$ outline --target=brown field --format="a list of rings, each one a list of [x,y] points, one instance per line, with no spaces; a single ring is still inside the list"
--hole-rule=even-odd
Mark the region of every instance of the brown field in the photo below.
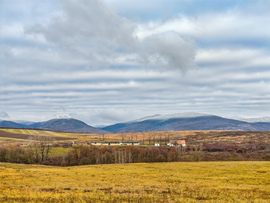
[[[36,135],[35,134],[31,134],[31,131],[29,134],[25,134],[13,133],[1,130],[0,131],[0,137],[5,138],[21,139],[23,140],[25,139],[29,139],[32,135]],[[65,140],[76,139],[76,138],[60,137],[56,137],[57,136],[53,137],[56,139],[54,140]]]
[[[151,132],[135,133],[131,133],[113,134],[105,135],[105,140],[121,140],[123,136],[124,140],[139,140],[147,144],[153,144],[154,142],[158,142],[165,145],[169,140],[174,139],[184,139],[188,145],[208,144],[231,145],[238,145],[263,144],[270,144],[270,132],[258,131],[170,131],[168,132]],[[101,135],[98,139],[102,140]]]
[[[184,139],[188,145],[208,144],[229,145],[234,145],[243,146],[255,144],[258,145],[270,145],[270,132],[256,131],[180,131],[158,132],[129,133],[110,134],[100,135],[93,134],[75,133],[62,132],[46,131],[39,130],[19,129],[0,129],[0,143],[4,144],[5,142],[9,143],[16,142],[26,142],[28,138],[32,135],[46,136],[50,136],[54,137],[56,141],[74,140],[80,144],[88,143],[88,144],[92,141],[98,141],[125,140],[123,141],[139,140],[141,145],[152,145],[155,143],[161,143],[161,145],[166,145],[169,140],[174,139]]]

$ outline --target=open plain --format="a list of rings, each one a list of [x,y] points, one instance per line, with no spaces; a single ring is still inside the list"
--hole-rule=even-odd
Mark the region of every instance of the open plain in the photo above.
[[[156,163],[124,164],[99,165],[87,166],[63,167],[57,167],[34,165],[0,163],[0,201],[3,202],[270,202],[270,162],[210,162],[188,163],[173,163]]]

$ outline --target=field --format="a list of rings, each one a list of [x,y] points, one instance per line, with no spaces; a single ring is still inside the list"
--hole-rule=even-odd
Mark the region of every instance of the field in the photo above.
[[[75,141],[85,140],[89,139],[89,136],[92,136],[93,138],[98,136],[99,135],[84,134],[78,133],[58,132],[42,130],[38,130],[20,129],[7,129],[4,128],[0,129],[0,143],[2,146],[5,145],[23,144],[27,144],[29,142],[29,138],[32,136],[49,136],[54,138],[55,142],[72,141],[77,140]]]
[[[255,131],[184,131],[162,132],[154,132],[132,133],[110,134],[101,135],[91,134],[75,133],[59,132],[40,130],[18,129],[0,129],[0,144],[5,145],[3,144],[25,143],[29,142],[28,138],[33,135],[46,136],[50,136],[54,137],[56,141],[74,141],[81,144],[89,143],[92,141],[125,140],[125,141],[136,140],[140,140],[141,144],[146,145],[150,144],[152,145],[157,142],[164,145],[171,139],[185,139],[188,145],[207,144],[232,145],[244,146],[254,144],[259,145],[270,144],[270,132]]]
[[[112,149],[108,147],[91,149],[90,145],[79,145],[88,144],[92,141],[126,140],[140,140],[141,145],[152,145],[157,142],[165,146],[169,139],[185,139],[188,146],[208,145],[216,151],[179,151],[181,161],[209,160],[206,162],[178,162],[119,164],[62,167],[50,166],[0,163],[0,202],[270,202],[270,162],[266,162],[270,157],[269,152],[270,132],[220,131],[194,131],[160,132],[129,133],[100,135],[76,133],[58,132],[41,130],[19,129],[0,129],[0,145],[4,154],[5,150],[10,150],[9,155],[4,155],[8,159],[18,161],[13,157],[31,157],[26,154],[31,151],[27,145],[30,141],[29,137],[34,135],[54,137],[54,145],[51,149],[47,163],[55,163],[70,158],[77,160],[76,164],[84,164],[85,160],[90,161],[93,154],[83,153],[93,151],[97,156],[114,158],[115,152],[121,157],[132,149],[136,152],[145,153],[145,157],[150,157],[151,161],[157,154],[152,157],[147,153],[159,148],[144,147],[132,148],[122,148],[116,147]],[[168,160],[179,152],[169,149],[168,148]],[[77,148],[65,147],[61,144],[74,143]],[[209,162],[215,160],[233,160],[236,162]],[[242,161],[238,160],[253,160],[253,162]],[[224,148],[224,151],[217,151],[216,146],[219,150]],[[237,149],[229,150],[237,145]],[[27,153],[23,153],[22,149],[26,149]],[[161,148],[163,153],[166,147]],[[54,159],[55,155],[61,158]],[[30,162],[34,163],[44,163],[42,162]],[[200,158],[195,160],[196,156]],[[260,162],[256,160],[265,160]]]
[[[140,164],[121,164],[67,167],[55,167],[35,165],[12,164],[0,163],[0,202],[270,202],[270,162],[200,162],[198,163],[162,163]]]

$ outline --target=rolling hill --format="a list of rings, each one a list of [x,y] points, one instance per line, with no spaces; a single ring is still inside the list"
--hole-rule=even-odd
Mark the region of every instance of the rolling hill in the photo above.
[[[27,127],[32,128],[38,128],[47,130],[60,131],[74,132],[85,133],[89,133],[98,134],[107,133],[109,132],[92,127],[81,121],[74,119],[54,119],[44,122],[40,122],[32,124]]]
[[[129,122],[125,123],[120,123],[102,128],[104,130],[109,131],[115,133],[124,132],[128,132],[135,131],[133,132],[154,131],[170,131],[193,130],[231,130],[235,131],[239,130],[252,131],[270,131],[270,123],[252,123],[231,119],[223,118],[218,116],[212,115],[201,114],[191,113],[186,114],[181,114],[163,115],[165,116],[158,115],[152,116]]]
[[[181,131],[208,130],[212,130],[251,131],[270,131],[270,122],[254,122],[224,118],[219,116],[197,113],[179,113],[181,114],[156,115],[150,116],[132,121],[128,122],[121,123],[117,123],[113,125],[107,126],[100,128],[96,128],[89,125],[79,120],[73,119],[72,118],[66,119],[53,119],[48,121],[35,123],[31,122],[21,122],[19,123],[11,121],[0,121],[0,127],[15,128],[33,128],[56,131],[74,132],[83,133],[102,134],[113,133],[130,132],[159,131]]]
[[[0,127],[15,128],[24,128],[27,126],[19,123],[17,123],[12,121],[0,120]]]
[[[109,132],[90,126],[83,122],[75,119],[54,119],[47,121],[43,122],[31,123],[30,125],[22,124],[10,121],[1,121],[0,123],[0,127],[13,128],[33,128],[47,130],[58,131],[73,132],[82,133],[101,134],[105,134],[109,133]]]

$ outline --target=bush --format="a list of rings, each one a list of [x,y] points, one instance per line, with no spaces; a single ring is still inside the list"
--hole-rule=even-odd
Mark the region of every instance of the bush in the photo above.
[[[81,159],[79,163],[79,165],[89,165],[91,163],[90,159],[89,159],[86,157],[85,157]],[[61,164],[62,166],[62,163]]]

